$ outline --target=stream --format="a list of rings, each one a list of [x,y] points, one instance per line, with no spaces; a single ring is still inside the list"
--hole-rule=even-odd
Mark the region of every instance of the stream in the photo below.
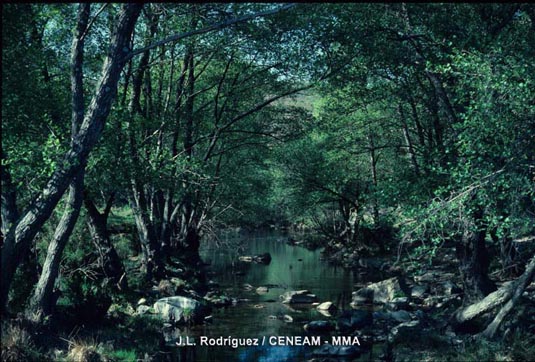
[[[321,249],[312,251],[300,246],[288,245],[288,237],[280,234],[256,234],[239,237],[224,237],[219,244],[204,245],[201,251],[201,257],[208,264],[207,268],[208,280],[218,285],[217,289],[223,294],[238,300],[237,304],[222,308],[214,308],[212,312],[212,322],[197,326],[172,329],[170,334],[173,338],[166,337],[168,346],[172,346],[174,361],[295,361],[310,358],[313,350],[320,347],[306,346],[273,345],[267,342],[274,336],[312,336],[317,334],[304,332],[303,326],[306,322],[317,320],[328,320],[333,318],[322,314],[312,305],[295,306],[281,303],[279,296],[287,291],[306,289],[317,296],[320,302],[332,301],[340,309],[350,309],[351,295],[356,283],[380,280],[381,276],[371,279],[367,275],[364,281],[349,270],[331,265],[321,259]],[[234,348],[230,346],[201,346],[199,342],[202,336],[210,338],[226,337],[259,339],[259,344],[266,335],[266,344],[257,346],[246,346]],[[251,262],[238,261],[238,257],[244,255],[257,255],[270,252],[272,259],[268,265]],[[177,347],[177,340],[184,344],[186,338],[197,345]],[[256,287],[268,286],[268,293],[258,293]],[[284,320],[285,314],[294,320],[290,322]],[[252,289],[243,286],[247,284],[252,285]]]

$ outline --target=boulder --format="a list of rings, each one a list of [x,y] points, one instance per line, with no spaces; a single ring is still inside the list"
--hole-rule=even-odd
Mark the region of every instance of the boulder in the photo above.
[[[399,311],[390,312],[389,315],[389,317],[397,322],[401,323],[408,322],[411,320],[411,316],[408,311],[403,310],[399,310]]]
[[[332,302],[328,301],[320,304],[316,307],[317,310],[322,311],[334,312],[337,308]]]
[[[352,293],[352,301],[350,305],[354,308],[356,308],[362,305],[369,304],[373,303],[374,292],[372,289],[366,288],[362,288],[357,291]]]
[[[282,303],[291,304],[307,304],[317,302],[318,299],[316,295],[312,294],[307,290],[301,290],[297,291],[291,291],[287,292],[280,296]]]
[[[263,286],[256,288],[256,293],[259,294],[264,294],[269,292],[269,289],[267,287]]]
[[[402,323],[395,327],[391,331],[391,335],[393,342],[414,340],[414,338],[419,336],[421,331],[421,325],[420,321],[416,320]]]
[[[406,297],[396,297],[398,298],[394,298],[391,302],[387,303],[386,304],[387,307],[392,310],[397,310],[404,309],[409,307],[409,299]]]
[[[388,312],[380,311],[376,311],[372,313],[372,315],[374,320],[384,320],[386,321],[390,319],[390,316]]]
[[[423,298],[425,294],[429,292],[429,286],[427,285],[415,285],[411,290],[411,297],[416,298]]]
[[[200,302],[194,299],[181,296],[174,296],[172,297],[162,298],[155,302],[153,307],[155,312],[164,322],[175,323],[182,323],[201,320],[205,317],[204,310]]]
[[[429,283],[435,282],[438,280],[439,276],[440,275],[436,272],[429,271],[431,272],[427,272],[421,275],[415,276],[414,279],[416,282]]]
[[[333,315],[330,311],[326,310],[317,310],[320,314],[326,317],[332,317]]]
[[[424,320],[428,317],[427,316],[425,312],[421,310],[418,310],[414,313],[417,319],[418,318],[420,320]]]
[[[329,321],[321,320],[317,320],[319,321],[312,321],[304,325],[304,330],[308,332],[326,332],[334,330],[335,328],[334,324],[333,324]]]
[[[404,283],[397,277],[392,277],[394,278],[387,279],[380,282],[371,284],[353,293],[352,307],[361,304],[364,299],[367,303],[371,300],[376,304],[383,304],[389,302],[398,297],[405,297],[408,293],[408,289]]]
[[[142,304],[137,307],[136,312],[137,315],[143,315],[149,312],[151,308],[149,306],[145,305]]]
[[[434,283],[442,281],[450,280],[456,276],[452,273],[448,273],[436,271],[429,271],[422,275],[416,276],[414,278],[415,281],[419,283]]]
[[[372,325],[373,321],[373,316],[370,311],[358,310],[351,310],[349,311],[344,311],[337,321],[337,325],[339,330],[342,334],[349,333],[353,333],[355,330],[364,328]]]

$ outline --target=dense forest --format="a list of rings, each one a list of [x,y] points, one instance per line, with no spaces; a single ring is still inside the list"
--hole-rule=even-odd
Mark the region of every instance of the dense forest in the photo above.
[[[19,4],[2,4],[1,282],[2,361],[122,361],[195,360],[157,343],[162,323],[194,326],[208,323],[208,314],[190,306],[169,320],[158,304],[165,296],[202,304],[203,308],[236,308],[207,275],[208,264],[201,251],[204,247],[241,249],[230,241],[269,230],[292,248],[320,249],[324,260],[359,275],[381,273],[385,278],[369,279],[351,295],[351,307],[339,305],[338,324],[329,333],[375,337],[381,352],[367,355],[365,342],[355,357],[371,360],[526,360],[535,356],[535,80],[535,6],[528,4],[439,4],[431,3],[363,4],[275,3]],[[373,289],[376,301],[385,293],[371,281],[395,280],[396,292],[382,300],[385,312],[374,312],[371,326],[342,329],[344,313],[368,313],[357,305]],[[270,264],[271,254],[240,257],[242,264]],[[337,351],[325,351],[316,360],[338,359]],[[374,330],[384,315],[392,317],[380,333]],[[112,346],[101,342],[119,335]],[[285,323],[298,317],[284,314]],[[313,321],[304,326],[311,333]]]

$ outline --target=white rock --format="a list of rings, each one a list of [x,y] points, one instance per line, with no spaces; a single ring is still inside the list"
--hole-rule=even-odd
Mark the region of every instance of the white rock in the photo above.
[[[159,314],[163,320],[177,323],[187,321],[200,311],[201,305],[197,300],[181,296],[174,296],[172,297],[163,298],[154,303],[154,309],[155,313]]]
[[[336,310],[336,306],[331,302],[329,301],[321,303],[317,307],[317,309],[321,311],[332,311]]]

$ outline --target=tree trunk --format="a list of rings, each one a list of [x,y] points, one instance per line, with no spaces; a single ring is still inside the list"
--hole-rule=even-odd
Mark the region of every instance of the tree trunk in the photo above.
[[[42,191],[33,201],[16,224],[11,227],[7,235],[3,246],[1,255],[2,269],[0,297],[0,303],[1,313],[5,312],[10,287],[16,270],[24,256],[28,251],[35,236],[49,217],[74,177],[82,168],[90,152],[101,136],[104,125],[117,92],[117,85],[126,57],[130,51],[130,40],[134,27],[143,5],[139,4],[125,4],[118,18],[116,30],[112,38],[110,50],[104,63],[101,78],[94,96],[89,106],[87,114],[72,147],[66,153]]]
[[[65,210],[59,223],[56,228],[54,236],[48,247],[46,257],[38,283],[30,300],[30,304],[26,312],[27,316],[36,323],[41,323],[45,317],[51,314],[56,302],[54,295],[54,290],[55,282],[59,273],[60,263],[64,249],[72,233],[79,215],[82,202],[82,197],[84,177],[84,171],[83,168],[73,181],[70,187]]]
[[[184,111],[185,122],[183,148],[185,154],[189,163],[193,155],[193,131],[194,123],[193,119],[194,103],[195,81],[195,69],[193,45],[192,43],[188,45],[187,57],[187,68],[186,97]],[[194,254],[198,252],[200,238],[194,221],[195,215],[195,211],[193,205],[193,195],[188,180],[188,176],[185,174],[183,183],[184,195],[182,201],[182,208],[183,212],[181,224],[181,230],[180,234],[181,240],[185,246],[186,250]],[[196,25],[196,20],[192,19],[192,26]]]
[[[374,186],[372,200],[372,212],[375,226],[377,226],[379,222],[379,211],[376,193],[377,191],[377,187],[378,183],[377,178],[377,169],[376,167],[377,163],[377,159],[374,138],[370,131],[368,137],[370,153],[370,165],[372,180]]]
[[[150,221],[146,196],[143,189],[133,180],[131,203],[132,210],[133,210],[140,243],[142,251],[142,270],[145,274],[147,280],[162,277],[164,268],[162,262],[156,233],[152,224]]]
[[[155,277],[160,277],[163,273],[163,266],[159,251],[158,238],[153,212],[156,208],[151,206],[155,200],[147,193],[138,172],[134,170],[131,178],[132,190],[132,194],[130,198],[130,203],[133,210],[141,248],[142,252],[142,270],[145,274],[146,279],[150,281]],[[146,50],[142,54],[139,64],[134,74],[132,81],[132,97],[130,101],[129,108],[132,117],[129,124],[129,133],[130,157],[134,165],[140,165],[141,163],[133,122],[134,120],[133,116],[146,117],[141,105],[141,99],[142,87],[150,59],[150,51]],[[152,40],[157,31],[157,18],[148,10],[146,14],[149,21],[149,27],[145,41],[148,45]]]
[[[519,279],[515,282],[515,286],[514,291],[510,300],[502,307],[493,320],[481,334],[484,338],[491,339],[495,337],[497,331],[503,320],[509,313],[513,309],[515,305],[521,297],[524,291],[531,281],[535,273],[535,256],[533,256],[531,260],[527,266],[525,271]]]
[[[164,195],[164,202],[162,218],[160,232],[160,249],[162,257],[167,261],[170,256],[172,228],[171,220],[173,204],[172,200],[173,198],[173,194],[171,190],[167,189]]]
[[[497,290],[491,293],[481,300],[471,305],[461,307],[461,308],[454,313],[453,324],[460,325],[469,322],[498,306],[508,301],[510,298],[515,288],[515,282],[507,282]]]
[[[0,167],[2,188],[1,197],[1,225],[2,239],[0,243],[3,241],[9,230],[16,222],[19,217],[16,201],[16,189],[12,182],[10,173],[7,167],[4,163],[4,153],[2,149],[1,154],[2,160]]]
[[[496,290],[495,284],[488,278],[489,257],[485,243],[486,227],[482,225],[483,209],[479,209],[474,212],[473,217],[474,222],[465,229],[461,242],[456,249],[457,256],[460,262],[460,270],[464,287],[464,305],[472,304],[482,299],[489,294]]]
[[[124,266],[110,240],[107,226],[107,222],[113,199],[112,195],[108,201],[103,213],[99,212],[92,200],[85,194],[84,201],[89,216],[88,225],[93,241],[99,254],[99,262],[105,276],[113,281],[114,285],[120,290],[127,288],[127,281]]]
[[[535,273],[535,257],[532,258],[523,274],[516,280],[505,283],[497,290],[488,295],[480,301],[471,305],[463,307],[456,311],[453,317],[452,322],[456,325],[460,325],[472,321],[478,317],[493,310],[501,305],[505,304],[497,314],[494,319],[487,327],[485,331],[480,334],[485,338],[493,338],[499,326],[505,317],[512,309],[532,279]]]
[[[415,176],[419,177],[420,173],[419,167],[413,145],[410,135],[405,115],[402,104],[400,103],[398,107],[402,123],[404,137],[406,142],[409,155],[411,163],[415,172]]]
[[[82,198],[85,170],[85,163],[80,170],[70,185],[66,208],[59,223],[56,228],[54,237],[48,247],[47,254],[42,271],[27,312],[28,316],[36,322],[42,322],[44,317],[50,314],[55,304],[53,290],[58,274],[63,251],[70,237],[78,219],[82,202]],[[84,34],[87,29],[90,11],[90,4],[80,4],[78,9],[76,34],[73,39],[71,51],[71,147],[73,147],[83,120],[84,112],[83,76],[82,72],[84,49]]]
[[[190,225],[187,229],[186,235],[184,240],[187,247],[187,251],[191,253],[192,255],[196,255],[198,256],[200,244],[200,237],[199,232],[196,226],[197,225]]]

